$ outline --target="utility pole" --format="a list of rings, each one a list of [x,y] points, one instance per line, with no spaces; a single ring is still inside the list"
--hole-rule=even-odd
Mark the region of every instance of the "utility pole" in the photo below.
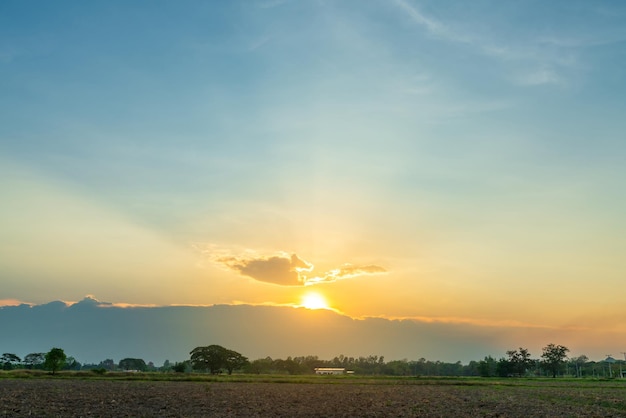
[[[611,354],[606,354],[607,358],[607,360],[606,360],[609,365],[609,378],[612,378],[612,371],[611,367],[612,359]]]

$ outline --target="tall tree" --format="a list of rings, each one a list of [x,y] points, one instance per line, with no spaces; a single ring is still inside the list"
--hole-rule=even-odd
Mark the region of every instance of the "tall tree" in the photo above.
[[[510,350],[506,352],[508,359],[507,359],[510,369],[511,373],[521,377],[525,374],[527,370],[531,367],[534,362],[530,357],[529,350],[521,347],[517,350]]]
[[[219,374],[222,368],[224,368],[227,355],[227,349],[218,345],[208,345],[210,346],[197,347],[190,352],[190,358],[193,370],[208,371],[212,374]]]
[[[52,374],[61,369],[64,365],[67,357],[63,350],[59,348],[52,348],[45,356],[44,367],[52,372]]]
[[[496,370],[497,364],[495,359],[491,356],[487,356],[478,363],[478,371],[481,377],[491,377],[496,375]]]
[[[236,351],[230,350],[218,345],[210,345],[203,347],[197,347],[190,352],[191,357],[190,359],[193,370],[203,370],[208,371],[213,374],[219,374],[223,369],[227,370],[230,375],[233,370],[243,367],[249,360]]]
[[[576,376],[578,377],[582,377],[582,373],[584,365],[589,361],[588,357],[585,355],[580,355],[580,356],[569,359],[574,366],[576,370]]]
[[[10,353],[5,353],[0,357],[0,361],[4,370],[11,370],[22,361],[21,360],[17,355]]]
[[[565,359],[567,358],[567,353],[570,350],[566,347],[561,345],[556,345],[551,343],[543,348],[543,352],[541,356],[542,360],[542,363],[546,369],[552,373],[552,377],[555,378],[559,371],[561,371],[562,367],[565,363]]]
[[[246,357],[235,351],[227,349],[226,354],[224,366],[230,376],[232,374],[233,370],[237,370],[242,368],[248,364],[248,360]]]
[[[45,353],[29,353],[31,354],[27,354],[24,358],[23,361],[26,367],[30,369],[35,368],[37,368],[43,364],[45,360]]]

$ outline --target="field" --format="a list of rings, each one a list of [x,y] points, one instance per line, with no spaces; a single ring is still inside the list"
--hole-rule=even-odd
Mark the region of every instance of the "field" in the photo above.
[[[32,416],[45,417],[152,417],[189,417],[204,416],[227,417],[291,417],[295,416],[382,417],[534,417],[626,417],[626,382],[618,380],[511,379],[443,378],[398,378],[346,376],[222,376],[155,374],[108,374],[100,378],[87,373],[61,374],[57,376],[0,373],[0,417]]]

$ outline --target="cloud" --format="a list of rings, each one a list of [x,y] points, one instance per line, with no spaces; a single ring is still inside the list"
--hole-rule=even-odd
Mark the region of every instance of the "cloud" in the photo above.
[[[322,277],[316,277],[306,278],[304,282],[305,285],[311,285],[321,283],[325,283],[334,282],[338,280],[346,279],[366,275],[370,275],[383,274],[387,273],[387,270],[380,266],[372,265],[357,266],[349,264],[345,264],[339,268],[328,271]]]
[[[17,306],[25,304],[29,304],[16,299],[0,299],[0,307],[7,306]]]
[[[302,273],[312,271],[313,265],[293,254],[290,256],[283,254],[275,256],[254,258],[235,257],[231,256],[213,258],[213,261],[229,268],[245,276],[247,276],[259,281],[286,286],[293,286],[302,285],[306,278]]]
[[[314,274],[314,265],[295,254],[283,252],[273,255],[262,256],[251,250],[244,251],[240,254],[235,254],[234,250],[228,249],[211,244],[196,244],[195,248],[205,255],[211,263],[221,266],[258,281],[284,286],[307,286],[322,283],[329,283],[344,279],[367,275],[383,274],[388,272],[385,268],[375,265],[354,265],[346,263],[340,267],[321,274]]]
[[[564,84],[563,73],[569,68],[575,68],[577,63],[574,49],[584,46],[583,41],[574,39],[563,41],[553,37],[534,39],[523,39],[516,43],[506,42],[497,38],[488,39],[466,29],[459,31],[452,26],[422,13],[418,8],[406,0],[394,0],[394,4],[401,10],[416,24],[424,28],[433,37],[453,43],[465,45],[486,56],[494,58],[504,62],[513,62],[515,66],[519,68],[519,63],[542,67],[550,67],[507,78],[515,84],[523,86],[532,86]]]
[[[405,0],[395,0],[394,3],[400,8],[404,10],[413,21],[421,26],[425,27],[428,32],[432,35],[446,40],[464,43],[470,42],[468,38],[454,32],[447,26],[435,19],[427,16],[422,13],[415,7],[411,5]]]

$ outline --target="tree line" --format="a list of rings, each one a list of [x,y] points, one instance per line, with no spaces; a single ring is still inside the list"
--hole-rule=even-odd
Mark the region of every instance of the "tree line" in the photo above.
[[[493,377],[560,376],[564,375],[579,377],[614,377],[626,369],[626,362],[617,360],[612,363],[591,361],[584,355],[568,358],[569,349],[561,345],[549,344],[543,348],[540,358],[532,358],[528,349],[522,347],[507,351],[505,356],[498,359],[488,356],[479,361],[471,361],[465,365],[460,362],[450,363],[438,361],[431,361],[421,358],[417,361],[401,360],[385,361],[383,356],[374,355],[357,357],[337,356],[330,360],[324,360],[314,355],[276,359],[269,357],[252,360],[233,350],[215,344],[194,348],[189,354],[189,359],[171,364],[167,359],[160,368],[139,358],[125,358],[116,363],[111,359],[104,360],[97,364],[82,364],[59,348],[53,348],[47,353],[30,353],[22,359],[13,353],[4,353],[0,358],[0,366],[5,370],[24,368],[49,370],[53,374],[60,370],[91,370],[101,374],[111,371],[135,371],[146,372],[153,371],[186,373],[193,372],[217,374],[236,372],[254,374],[312,374],[316,368],[325,367],[343,368],[364,375],[417,376],[472,376]]]

